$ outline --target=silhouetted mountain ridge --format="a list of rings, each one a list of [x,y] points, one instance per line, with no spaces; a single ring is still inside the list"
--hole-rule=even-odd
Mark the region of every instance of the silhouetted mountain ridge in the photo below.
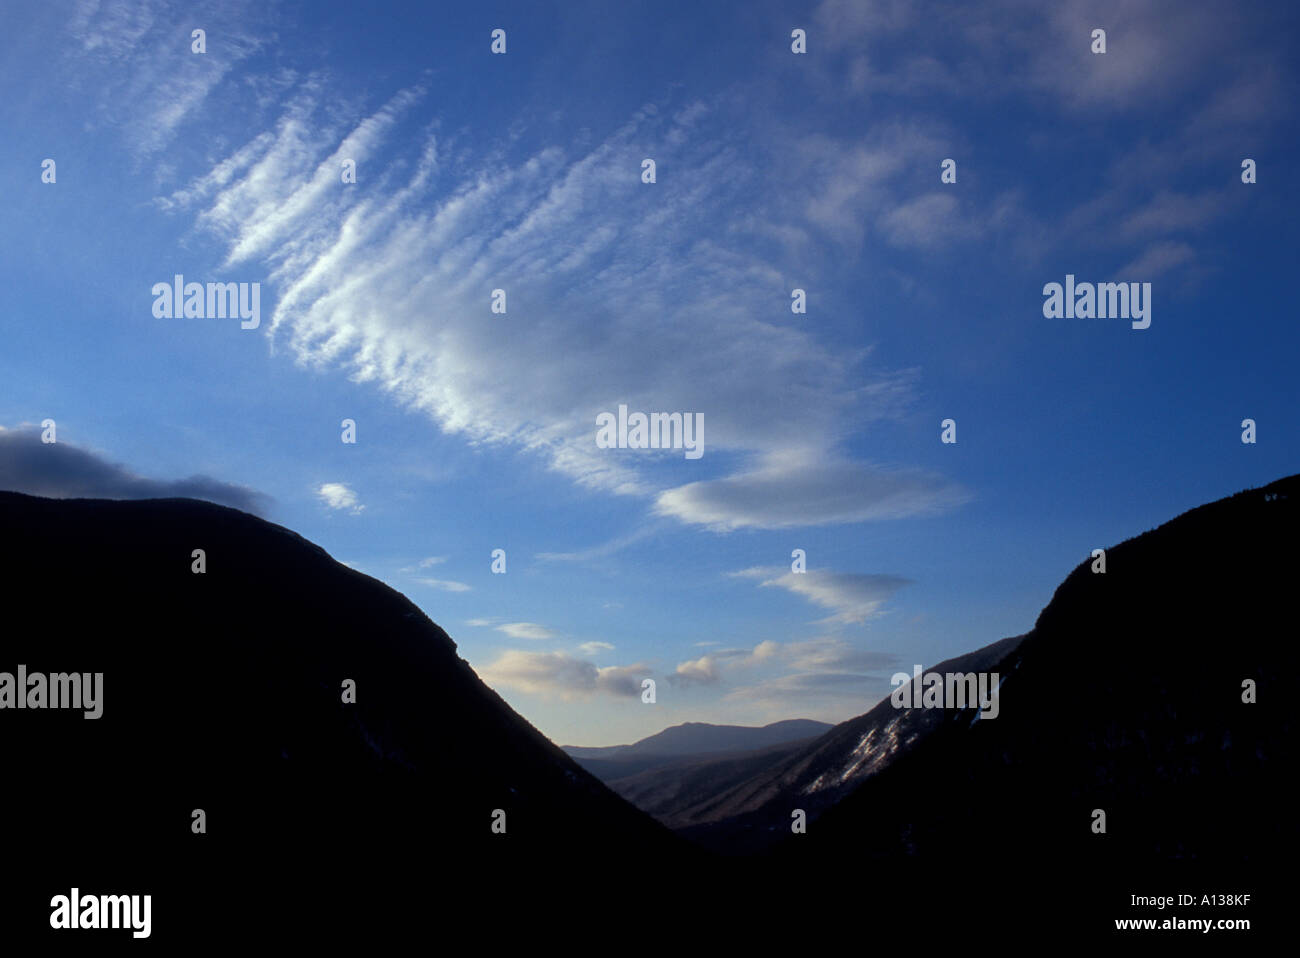
[[[1300,476],[1203,506],[1106,551],[1107,573],[1094,574],[1087,558],[1064,579],[1030,631],[930,667],[934,671],[999,671],[999,717],[975,722],[972,710],[894,709],[889,700],[815,738],[727,756],[707,752],[671,758],[658,780],[634,775],[620,786],[684,834],[720,851],[759,853],[727,860],[698,856],[587,773],[478,680],[449,637],[409,601],[286,529],[224,507],[186,500],[51,500],[0,492],[0,576],[8,598],[0,670],[104,672],[104,718],[86,722],[79,712],[8,711],[1,717],[7,766],[5,876],[0,919],[7,944],[47,925],[50,897],[75,885],[115,894],[152,893],[155,936],[237,942],[277,936],[332,941],[343,926],[415,928],[446,921],[488,930],[502,919],[533,936],[578,906],[592,921],[674,901],[704,902],[737,915],[769,898],[794,909],[793,937],[829,941],[865,901],[883,923],[914,915],[1024,925],[1058,916],[1056,935],[1087,934],[1070,915],[1125,915],[1131,893],[1276,891],[1297,850],[1290,781],[1295,719],[1286,692],[1297,668],[1292,644]],[[618,898],[590,907],[593,880],[619,888]],[[790,834],[792,810],[808,812],[808,834]],[[508,835],[491,834],[491,810],[507,812]],[[207,811],[208,834],[190,833],[193,808]],[[191,573],[192,549],[206,550],[207,573]],[[357,682],[356,704],[340,701],[343,679]],[[1258,702],[1242,703],[1242,681],[1256,682]],[[1106,812],[1106,833],[1093,831],[1095,809]],[[740,930],[771,934],[761,919]]]
[[[777,721],[761,727],[722,725],[692,722],[672,726],[629,745],[601,747],[562,746],[563,750],[589,771],[606,782],[683,760],[729,756],[811,738],[824,733],[833,726],[826,723],[803,719]]]
[[[805,836],[788,836],[778,848],[778,867],[827,868],[850,848],[863,869],[919,869],[932,876],[969,875],[975,862],[985,887],[998,887],[1027,916],[1074,902],[1112,904],[1114,917],[1124,917],[1129,895],[1147,886],[1204,892],[1210,887],[1232,888],[1276,909],[1282,869],[1292,866],[1298,832],[1290,806],[1295,721],[1288,693],[1297,665],[1292,639],[1300,507],[1300,477],[1292,476],[1189,511],[1149,532],[1106,549],[1106,573],[1093,573],[1091,557],[1067,575],[1029,634],[995,666],[1005,675],[997,720],[973,722],[947,711],[932,733],[827,811]],[[1243,682],[1255,682],[1257,701],[1243,702]],[[1094,831],[1097,809],[1105,813],[1105,833]],[[786,795],[787,805],[807,796]]]
[[[103,672],[104,717],[87,722],[79,711],[7,710],[2,716],[7,767],[23,771],[6,798],[7,852],[28,863],[19,912],[26,922],[49,914],[49,898],[72,887],[144,888],[154,894],[159,929],[210,925],[195,903],[231,882],[250,896],[249,928],[275,922],[288,901],[311,912],[361,900],[389,902],[421,887],[392,869],[406,853],[457,878],[460,895],[533,869],[590,868],[632,846],[670,860],[679,842],[580,768],[478,679],[444,631],[389,586],[333,561],[323,550],[290,531],[233,509],[193,500],[56,500],[0,492],[0,580],[5,583],[9,616],[0,650],[0,671]],[[208,834],[191,834],[191,810],[206,811]],[[506,812],[507,834],[490,831],[495,808]],[[356,704],[341,701],[345,679],[356,682]],[[206,573],[191,572],[195,549],[206,552]]]

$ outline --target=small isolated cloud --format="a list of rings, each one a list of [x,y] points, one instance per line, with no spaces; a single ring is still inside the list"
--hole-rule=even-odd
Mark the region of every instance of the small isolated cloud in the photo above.
[[[584,654],[590,655],[594,655],[602,651],[611,651],[615,649],[615,646],[609,643],[601,641],[590,641],[580,645],[579,648]]]
[[[908,579],[893,575],[838,573],[827,570],[811,569],[804,573],[796,573],[783,567],[755,567],[730,574],[734,577],[762,579],[760,586],[782,588],[799,595],[833,612],[817,624],[836,625],[861,624],[879,615],[881,606],[897,590],[911,583]]]
[[[861,649],[838,637],[823,637],[785,645],[781,647],[782,660],[800,672],[819,673],[859,673],[893,669],[900,661],[895,654],[874,650]]]
[[[761,662],[776,668],[763,668],[754,681],[731,688],[724,697],[728,702],[739,702],[787,715],[793,710],[815,707],[836,722],[844,715],[863,712],[886,694],[890,686],[885,674],[897,670],[901,661],[894,653],[864,649],[837,637],[831,636],[789,643],[761,643],[746,657],[736,658],[736,662],[752,665]],[[725,667],[731,672],[730,659]]]
[[[674,672],[669,677],[669,681],[681,685],[710,684],[716,683],[721,677],[721,672],[717,661],[713,655],[706,655],[699,658],[680,663]]]
[[[880,228],[890,244],[900,247],[924,248],[941,246],[956,240],[970,238],[978,234],[978,230],[974,224],[962,218],[956,198],[946,193],[932,193],[907,202],[882,216]]]
[[[495,621],[494,619],[486,618],[473,618],[475,619],[466,620],[466,625],[473,627],[491,627]]]
[[[542,640],[556,638],[556,633],[539,624],[526,622],[505,623],[495,628],[512,638],[530,640]]]
[[[471,591],[471,587],[461,582],[422,577],[415,580],[419,583],[439,590],[451,592],[464,592]]]
[[[1194,259],[1196,254],[1191,246],[1182,242],[1162,242],[1154,245],[1119,271],[1121,279],[1141,282],[1148,281],[1157,276]]]
[[[317,490],[317,495],[326,506],[333,510],[351,510],[352,514],[357,515],[366,508],[361,505],[355,492],[344,483],[331,483],[323,483]]]
[[[779,462],[751,472],[708,481],[693,482],[661,493],[656,501],[656,512],[721,532],[743,528],[779,529],[801,526],[937,515],[970,499],[957,484],[931,474],[914,470],[885,470],[854,462],[821,460],[803,463]]]
[[[430,557],[420,560],[416,566],[409,566],[401,568],[400,572],[409,574],[421,569],[426,569],[436,565],[441,564],[447,561],[447,557],[443,556]]]
[[[53,498],[97,498],[130,500],[180,497],[200,499],[261,515],[270,501],[267,496],[250,488],[199,475],[177,480],[159,480],[142,477],[120,464],[109,461],[98,454],[62,440],[47,444],[41,441],[42,429],[25,424],[11,429],[0,426],[0,489]]]
[[[1219,190],[1195,195],[1187,195],[1165,190],[1159,193],[1147,203],[1124,219],[1121,229],[1125,235],[1138,236],[1156,235],[1199,230],[1206,227],[1227,210],[1229,195]]]
[[[730,648],[709,653],[696,659],[680,663],[669,677],[671,683],[683,685],[714,684],[722,678],[722,667],[725,662],[728,671],[737,667],[742,668],[773,660],[780,655],[782,647],[779,643],[770,640],[761,642],[752,649]]]
[[[654,533],[655,529],[649,525],[628,534],[587,549],[569,552],[544,552],[536,554],[537,559],[545,561],[589,561],[606,558],[646,538]]]
[[[605,694],[622,697],[640,695],[640,680],[647,675],[648,668],[641,664],[600,668],[589,661],[560,652],[538,652],[519,650],[506,650],[494,661],[476,672],[489,686],[510,688],[529,693],[568,700],[590,697],[595,694]]]

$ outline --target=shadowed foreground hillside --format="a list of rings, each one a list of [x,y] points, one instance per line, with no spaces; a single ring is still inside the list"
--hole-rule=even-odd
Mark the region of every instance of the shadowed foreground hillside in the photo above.
[[[152,893],[155,939],[179,932],[251,941],[260,927],[305,937],[410,920],[491,915],[523,884],[535,899],[538,871],[553,879],[557,890],[636,854],[666,864],[683,843],[612,793],[511,710],[457,655],[454,643],[413,604],[380,582],[347,568],[290,531],[231,509],[192,500],[58,501],[0,492],[0,572],[8,618],[0,648],[0,672],[104,672],[103,717],[86,721],[80,711],[5,709],[0,715],[5,771],[5,860],[22,862],[22,875],[5,874],[0,925],[14,933],[47,931],[51,897],[77,885],[85,891]],[[491,815],[499,807],[507,814],[507,835],[491,834]],[[191,834],[191,811],[206,811],[208,833]],[[190,571],[194,549],[206,550],[206,574]],[[343,680],[356,681],[356,704],[342,703]],[[396,902],[433,895],[404,917]],[[204,897],[218,891],[230,905]]]
[[[1294,594],[1300,567],[1300,477],[1290,477],[1191,511],[1151,531],[1106,550],[1106,574],[1093,574],[1090,559],[1070,573],[1027,636],[994,668],[1004,676],[997,720],[971,722],[969,713],[946,712],[942,725],[833,807],[804,836],[783,842],[777,857],[782,867],[827,868],[851,855],[857,866],[873,873],[920,874],[963,900],[1003,902],[1016,923],[1037,914],[1067,918],[1081,907],[1126,918],[1139,913],[1127,907],[1131,894],[1250,892],[1260,909],[1284,907],[1282,874],[1294,868],[1298,834],[1293,810],[1296,720],[1292,697],[1296,674]],[[1107,831],[1101,836],[1091,830],[1093,809],[1105,810]],[[1243,704],[1243,680],[1257,682],[1257,704]],[[1183,917],[1226,917],[1187,911]]]
[[[50,898],[75,886],[93,893],[151,893],[156,942],[337,942],[346,936],[425,935],[444,946],[452,933],[570,943],[579,954],[603,950],[616,939],[651,946],[793,942],[796,951],[925,927],[930,935],[996,939],[1030,926],[1071,938],[1105,933],[1134,894],[1252,893],[1255,914],[1279,904],[1281,867],[1294,865],[1296,829],[1292,812],[1294,617],[1300,479],[1293,477],[1205,506],[1107,551],[1104,576],[1083,564],[1065,580],[1032,631],[952,661],[1004,676],[997,719],[973,721],[973,711],[895,710],[887,702],[807,743],[674,780],[700,794],[671,796],[684,832],[729,856],[707,856],[619,798],[509,709],[456,654],[454,642],[405,598],[284,529],[227,508],[189,500],[57,501],[0,492],[0,575],[7,602],[0,671],[104,672],[103,718],[87,722],[79,711],[0,711],[5,829],[0,924],[5,943],[49,934]],[[810,812],[807,835],[789,834],[793,808]],[[491,811],[506,810],[508,835],[490,833]],[[191,834],[192,809],[206,810],[208,834]],[[207,573],[191,573],[192,550],[206,550]],[[1257,682],[1258,704],[1242,704],[1244,679]],[[357,682],[357,704],[340,701],[343,680]],[[1092,833],[1092,811],[1107,813],[1106,835]]]

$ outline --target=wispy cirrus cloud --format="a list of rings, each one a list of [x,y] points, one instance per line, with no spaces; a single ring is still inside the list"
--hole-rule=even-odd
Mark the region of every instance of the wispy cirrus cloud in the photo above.
[[[449,557],[443,556],[436,556],[422,559],[415,565],[402,567],[399,571],[403,573],[412,573],[445,563]]]
[[[826,52],[810,65],[824,86],[842,96],[874,100],[880,107],[905,101],[914,131],[925,131],[923,151],[907,156],[905,165],[935,168],[940,156],[953,156],[968,171],[969,149],[946,130],[932,106],[937,93],[948,106],[955,97],[989,105],[1015,100],[1029,90],[1048,123],[1071,117],[1150,118],[1149,134],[1113,166],[1109,180],[1086,193],[1074,208],[1049,219],[1027,209],[1015,189],[977,209],[965,187],[915,194],[872,214],[889,243],[904,248],[935,248],[998,234],[997,222],[1020,258],[1033,262],[1049,251],[1087,247],[1116,252],[1128,270],[1148,270],[1145,278],[1179,269],[1193,270],[1198,260],[1192,238],[1244,200],[1239,190],[1180,196],[1165,184],[1197,167],[1223,169],[1222,143],[1260,144],[1274,133],[1274,118],[1289,100],[1285,43],[1262,41],[1260,35],[1280,13],[1228,8],[1211,0],[1153,0],[1138,5],[1119,0],[1066,0],[1045,6],[1028,0],[993,0],[976,10],[955,0],[930,4],[822,0],[814,15],[810,41]],[[1225,60],[1221,50],[1250,46],[1250,59]],[[1094,29],[1106,30],[1106,53],[1092,52]],[[1204,63],[1218,62],[1221,69],[1207,74]],[[831,189],[830,203],[850,192]],[[1181,99],[1190,107],[1169,111]],[[1058,136],[1069,141],[1068,124]]]
[[[1196,257],[1195,250],[1189,244],[1182,242],[1161,242],[1152,245],[1133,260],[1118,270],[1118,275],[1121,280],[1148,280],[1166,273],[1174,268],[1193,261]]]
[[[847,137],[808,130],[777,137],[734,91],[663,108],[650,103],[600,139],[479,153],[439,133],[423,82],[398,89],[367,114],[328,109],[327,78],[289,82],[281,116],[160,203],[190,213],[225,246],[225,265],[266,268],[279,294],[269,331],[306,366],[344,370],[469,442],[509,445],[590,489],[642,497],[662,516],[719,531],[874,521],[946,513],[969,498],[946,479],[894,464],[858,461],[845,454],[845,439],[906,410],[916,394],[914,371],[877,368],[868,349],[831,350],[812,327],[781,315],[795,275],[809,285],[823,277],[819,246],[859,250],[869,239],[905,250],[928,250],[1014,232],[1024,251],[1098,233],[1094,224],[1123,214],[1125,225],[1104,235],[1132,265],[1170,271],[1195,259],[1186,236],[1218,214],[1214,199],[1167,194],[1134,213],[1132,179],[1112,184],[1055,224],[1024,211],[1022,190],[939,189],[937,162],[964,145],[949,123],[920,109]],[[1066,3],[1043,12],[1013,0],[998,3],[1002,33],[956,5],[941,5],[952,27],[944,33],[906,4],[825,1],[813,16],[815,40],[828,54],[809,70],[837,71],[860,92],[933,93],[937,83],[970,96],[1008,95],[1020,85],[1052,94],[1072,111],[1128,104],[1135,90],[1186,91],[1196,84],[1196,54],[1214,41],[1205,6],[1196,5],[1171,33],[1160,26],[1173,5],[1157,4],[1154,12]],[[710,458],[696,466],[665,455],[596,449],[594,417],[625,403],[634,408],[703,412]],[[1100,15],[1110,18],[1111,44],[1104,58],[1091,54],[1087,36]],[[649,143],[664,175],[652,186],[638,180]],[[918,41],[896,58],[878,47],[901,34]],[[489,312],[493,289],[507,291],[507,315]],[[358,183],[340,183],[340,163],[357,160]],[[590,551],[544,553],[551,561],[598,557]],[[1153,49],[1174,64],[1153,74]],[[1079,70],[1061,70],[1062,55]]]
[[[546,552],[538,553],[536,558],[544,561],[579,562],[606,558],[653,535],[657,531],[653,526],[647,525],[639,528],[630,533],[589,548],[570,552]]]
[[[525,622],[516,622],[499,625],[494,628],[512,638],[532,640],[543,640],[556,638],[557,634],[551,630],[537,623]]]
[[[1227,211],[1230,201],[1230,195],[1223,191],[1209,191],[1193,195],[1163,190],[1126,217],[1120,228],[1125,234],[1139,237],[1202,230]]]
[[[705,119],[737,107],[726,97],[665,112],[649,106],[585,153],[544,146],[512,163],[496,159],[469,178],[443,159],[438,137],[427,133],[408,157],[391,140],[426,94],[413,86],[342,134],[312,122],[317,96],[308,88],[296,94],[272,134],[255,136],[207,175],[167,199],[171,209],[198,209],[197,223],[226,242],[228,266],[258,260],[281,292],[269,328],[304,364],[341,367],[472,442],[511,444],[590,488],[654,498],[663,515],[718,528],[856,521],[944,511],[959,501],[941,481],[850,461],[835,451],[850,429],[899,414],[912,397],[912,373],[871,369],[867,351],[834,353],[803,326],[763,318],[790,297],[778,258],[787,200],[763,209],[765,173],[752,159],[747,134],[719,134]],[[595,447],[595,415],[624,403],[635,409],[703,412],[708,449],[758,464],[720,485],[666,488],[661,476],[683,473],[680,455],[659,458]],[[807,490],[852,474],[858,502],[847,509]],[[794,148],[780,174],[813,170],[836,145]],[[796,444],[835,466],[803,471],[769,465]],[[843,203],[824,193],[808,205],[809,228],[833,227]],[[647,139],[672,178],[648,188],[637,177]],[[886,134],[861,161],[897,174]],[[358,156],[358,184],[339,184],[340,160]],[[507,315],[492,315],[488,295],[496,288],[507,290]],[[741,198],[751,214],[739,224],[722,214]],[[782,499],[804,504],[772,519],[771,510]],[[597,553],[547,553],[547,559],[585,558]]]
[[[882,606],[897,590],[911,583],[908,579],[895,575],[839,573],[823,569],[812,569],[798,574],[785,567],[754,567],[729,574],[734,577],[760,580],[760,586],[785,589],[831,611],[831,615],[816,624],[841,625],[862,624],[879,615]]]
[[[829,53],[823,70],[836,76],[845,92],[856,95],[920,96],[942,89],[946,97],[993,98],[1029,89],[1052,95],[1060,105],[1076,110],[1140,108],[1205,81],[1204,64],[1230,36],[1249,30],[1250,21],[1209,0],[1154,0],[1138,5],[1119,0],[1068,0],[1046,5],[1027,0],[991,0],[976,9],[955,0],[918,5],[900,0],[822,0],[814,13],[810,42]],[[1092,30],[1105,28],[1109,39],[1104,56],[1092,53]]]
[[[69,81],[81,89],[94,107],[95,123],[122,127],[131,153],[140,161],[159,153],[177,137],[182,126],[201,112],[215,88],[239,66],[274,38],[273,17],[266,5],[236,0],[216,2],[181,3],[170,0],[79,0],[67,21],[77,59],[68,66]],[[193,52],[192,30],[204,29],[206,52]]]
[[[771,714],[788,715],[791,709],[815,708],[814,714],[825,714],[828,721],[842,721],[845,714],[851,715],[865,712],[887,695],[891,687],[888,678],[882,675],[851,672],[793,672],[729,690],[724,697],[725,701],[776,710]]]
[[[423,585],[442,591],[457,593],[471,591],[471,586],[462,582],[424,577],[419,577],[415,581]]]

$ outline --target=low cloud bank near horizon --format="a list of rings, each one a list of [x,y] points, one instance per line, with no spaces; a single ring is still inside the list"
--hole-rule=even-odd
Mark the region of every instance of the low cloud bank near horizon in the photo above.
[[[162,498],[195,498],[264,516],[272,500],[265,494],[251,488],[201,475],[172,480],[152,479],[138,475],[124,465],[110,461],[97,453],[62,440],[51,443],[42,443],[40,427],[24,425],[14,428],[0,427],[0,491],[10,491],[51,498],[97,498],[123,500]]]

